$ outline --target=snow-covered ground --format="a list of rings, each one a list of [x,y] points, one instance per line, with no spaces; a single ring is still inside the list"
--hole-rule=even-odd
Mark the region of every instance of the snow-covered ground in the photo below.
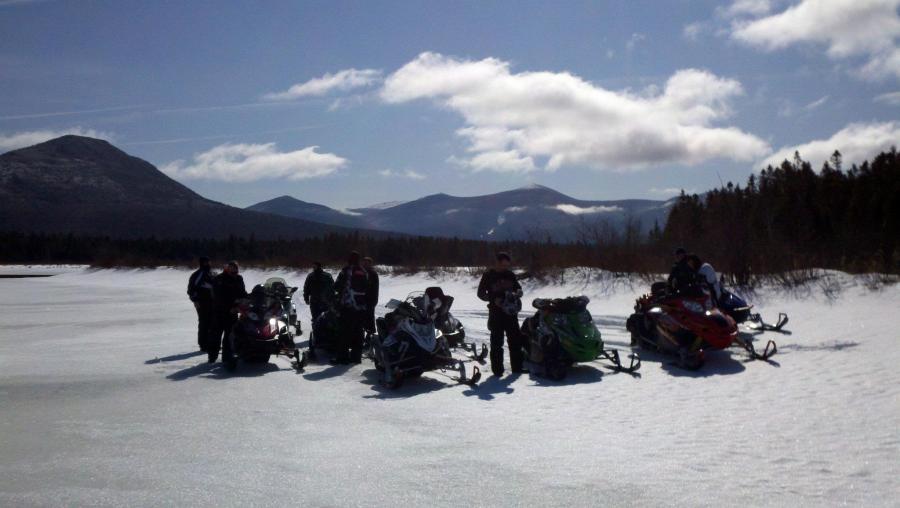
[[[59,273],[47,278],[0,279],[0,506],[392,506],[629,505],[696,506],[821,505],[897,506],[900,497],[900,342],[895,323],[900,301],[900,286],[871,291],[851,277],[838,274],[829,297],[816,287],[791,293],[766,289],[753,297],[763,315],[773,320],[779,310],[790,313],[789,334],[765,333],[756,340],[775,339],[780,347],[774,363],[746,362],[740,351],[712,355],[702,373],[684,372],[646,354],[640,379],[587,365],[576,368],[562,384],[524,376],[486,379],[474,390],[430,374],[391,393],[378,386],[371,363],[351,367],[314,364],[298,375],[284,358],[230,375],[195,352],[195,314],[184,293],[188,272],[171,269],[99,271],[73,267],[5,267],[1,273]],[[623,325],[643,284],[596,280],[571,272],[568,284],[528,285],[526,297],[586,294],[608,346],[626,348],[629,340]],[[437,283],[456,298],[455,313],[477,340],[486,338],[486,311],[473,294],[477,280],[460,275],[435,280],[424,275],[383,277],[382,302]],[[249,286],[270,274],[251,270],[243,275]],[[300,284],[304,274],[286,273],[289,283]]]

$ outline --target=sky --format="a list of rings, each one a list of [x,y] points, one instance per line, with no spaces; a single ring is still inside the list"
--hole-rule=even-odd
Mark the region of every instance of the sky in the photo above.
[[[285,194],[342,209],[412,199],[440,192],[461,196],[480,195],[538,183],[581,199],[668,198],[679,191],[700,192],[729,181],[744,183],[751,173],[799,152],[817,167],[837,148],[847,165],[867,159],[900,141],[900,0],[631,0],[596,2],[494,1],[412,2],[278,1],[130,1],[0,0],[0,152],[26,146],[66,133],[98,136],[147,161],[206,197],[241,207]]]

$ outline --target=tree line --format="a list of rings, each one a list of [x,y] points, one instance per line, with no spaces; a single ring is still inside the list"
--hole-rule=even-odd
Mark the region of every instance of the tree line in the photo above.
[[[516,264],[536,274],[574,266],[594,267],[622,273],[660,273],[668,268],[672,249],[679,245],[697,253],[739,284],[750,284],[754,276],[783,273],[812,268],[828,268],[854,272],[900,273],[900,157],[894,149],[846,170],[837,151],[818,173],[800,156],[750,176],[745,186],[728,183],[701,196],[682,193],[672,208],[665,228],[655,224],[648,235],[637,220],[628,219],[623,226],[604,221],[584,221],[574,242],[560,243],[536,234],[522,241],[488,241],[451,238],[399,236],[376,239],[356,233],[297,239],[258,240],[252,236],[217,239],[124,239],[100,236],[0,232],[0,263],[76,263],[107,267],[124,266],[189,265],[202,254],[221,262],[233,258],[250,265],[305,267],[316,261],[329,265],[340,265],[352,249],[373,257],[378,264],[405,267],[412,271],[437,267],[490,265],[497,250],[510,251]]]

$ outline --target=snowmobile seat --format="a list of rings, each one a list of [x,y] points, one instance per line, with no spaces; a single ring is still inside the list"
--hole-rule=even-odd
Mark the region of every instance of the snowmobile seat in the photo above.
[[[577,297],[571,297],[551,299],[545,299],[537,298],[532,302],[532,306],[538,310],[564,314],[583,311],[589,302],[588,296],[579,296]]]

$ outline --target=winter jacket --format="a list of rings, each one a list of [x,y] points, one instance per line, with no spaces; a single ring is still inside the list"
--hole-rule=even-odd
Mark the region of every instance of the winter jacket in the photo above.
[[[369,276],[368,272],[360,265],[348,265],[342,269],[335,284],[338,304],[345,309],[357,310],[362,311],[368,308],[369,299],[368,292],[370,287]]]
[[[323,303],[330,302],[334,296],[334,292],[335,282],[331,274],[324,270],[318,269],[312,271],[305,280],[303,290],[303,297],[305,302]]]
[[[698,284],[698,279],[697,274],[688,264],[686,258],[674,264],[670,272],[667,282],[670,289],[676,292],[682,291]]]
[[[377,272],[374,268],[367,270],[369,286],[367,292],[367,303],[370,309],[374,309],[378,305],[379,289],[379,277]]]
[[[192,302],[210,302],[213,298],[213,275],[209,267],[199,268],[199,269],[192,273],[189,279],[187,287],[187,294]]]
[[[244,281],[241,275],[232,275],[224,272],[213,278],[214,306],[216,311],[222,313],[229,313],[234,305],[235,301],[248,296],[245,287]]]
[[[504,299],[509,291],[514,292],[519,298],[522,293],[522,289],[514,273],[510,270],[499,271],[495,269],[489,269],[482,277],[478,287],[477,295],[482,300],[488,302],[488,308],[492,310],[502,310],[495,303],[495,299]]]

